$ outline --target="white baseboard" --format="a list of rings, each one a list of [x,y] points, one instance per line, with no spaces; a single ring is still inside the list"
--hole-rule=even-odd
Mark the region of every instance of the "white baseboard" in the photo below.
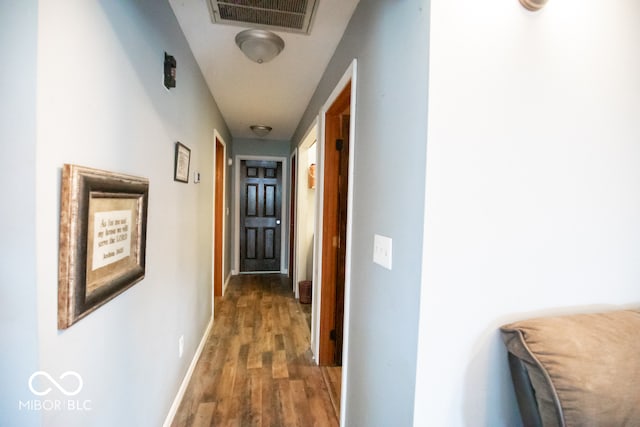
[[[233,272],[231,272],[227,277],[224,283],[223,288],[222,294],[224,295],[226,292],[227,287],[231,278]]]
[[[197,363],[202,352],[208,337],[213,325],[213,316],[208,325],[196,351],[189,367],[182,382],[168,414],[163,424],[163,427],[170,427],[178,410],[180,403],[181,403]]]

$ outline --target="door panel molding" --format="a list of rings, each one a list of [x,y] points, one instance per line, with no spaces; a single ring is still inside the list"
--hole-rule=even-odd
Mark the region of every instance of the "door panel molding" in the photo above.
[[[281,271],[281,236],[279,232],[282,226],[281,221],[282,199],[282,162],[270,161],[240,160],[241,179],[240,218],[239,226],[241,230],[240,249],[240,272],[270,271],[275,272]],[[252,230],[256,230],[252,236]],[[256,174],[252,173],[255,168]]]
[[[288,198],[288,157],[270,156],[242,155],[241,154],[234,157],[235,181],[234,222],[234,271],[243,274],[240,270],[240,201],[241,161],[245,160],[260,161],[270,161],[281,162],[282,166],[282,188],[281,209],[281,229],[279,237],[281,242],[280,247],[280,273],[285,275],[287,271],[285,266],[286,260],[287,249],[286,239],[288,227],[288,210],[286,209]],[[252,274],[259,273],[273,273],[273,271],[265,272],[253,271]]]

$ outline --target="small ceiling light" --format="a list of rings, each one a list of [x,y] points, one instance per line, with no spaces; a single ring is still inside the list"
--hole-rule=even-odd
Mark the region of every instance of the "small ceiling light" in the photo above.
[[[256,29],[250,29],[241,32],[236,35],[235,41],[238,46],[249,59],[260,64],[268,62],[277,56],[284,48],[285,44],[282,38],[272,32]]]
[[[522,5],[523,6],[527,9],[531,11],[537,11],[544,7],[547,2],[547,0],[519,0]]]
[[[254,133],[255,134],[260,137],[264,137],[269,134],[272,129],[272,127],[264,125],[253,125],[249,127]]]

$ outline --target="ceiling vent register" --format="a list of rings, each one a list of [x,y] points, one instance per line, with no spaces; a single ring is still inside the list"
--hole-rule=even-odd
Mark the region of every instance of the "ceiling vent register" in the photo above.
[[[214,23],[235,25],[246,27],[309,34],[313,17],[319,0],[209,0],[211,18]]]

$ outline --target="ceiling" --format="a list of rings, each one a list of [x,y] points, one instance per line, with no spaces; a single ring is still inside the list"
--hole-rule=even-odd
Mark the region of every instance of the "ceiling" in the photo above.
[[[233,138],[256,138],[248,126],[255,124],[272,126],[273,130],[265,139],[278,140],[290,140],[340,39],[359,0],[320,0],[311,24],[310,35],[279,31],[273,31],[285,41],[285,47],[281,54],[268,63],[258,64],[245,57],[235,43],[235,37],[238,32],[251,27],[212,23],[207,0],[168,0],[174,12],[209,87],[228,126]],[[178,62],[177,73],[179,86],[180,66]]]

